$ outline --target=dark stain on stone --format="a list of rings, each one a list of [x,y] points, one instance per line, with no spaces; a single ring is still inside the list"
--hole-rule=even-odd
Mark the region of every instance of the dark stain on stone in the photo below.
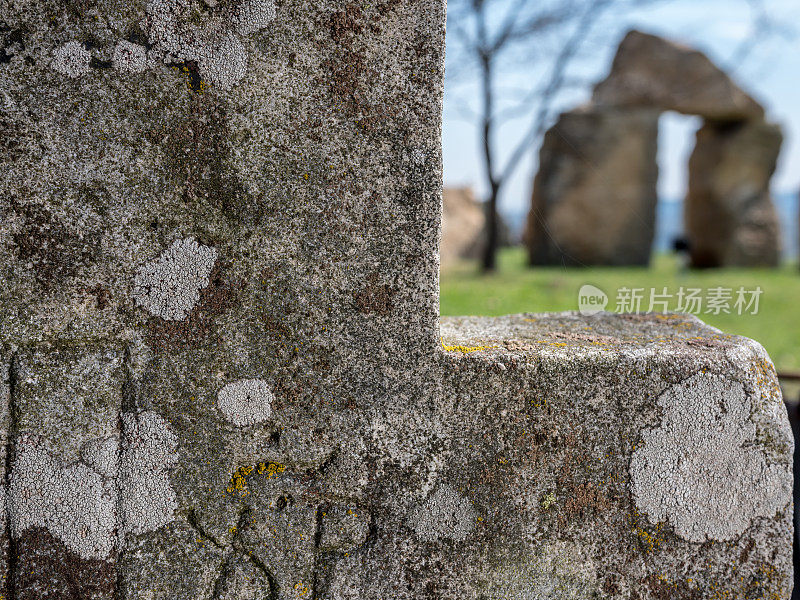
[[[750,554],[755,547],[755,541],[752,539],[750,539],[743,549],[740,555],[738,560],[740,564],[746,563],[748,559]]]
[[[24,41],[24,33],[22,29],[13,29],[5,25],[0,25],[0,34],[3,34],[0,44],[0,64],[9,63],[12,57],[25,51],[26,47]]]
[[[199,92],[203,89],[202,80],[199,69],[198,63],[193,60],[177,63],[172,63],[172,65],[181,69],[187,75],[187,84],[189,89],[194,92]]]
[[[108,308],[111,295],[107,288],[98,283],[96,285],[89,287],[84,287],[81,291],[94,297],[96,306],[99,311]]]
[[[113,600],[116,596],[116,571],[113,561],[90,560],[84,559],[72,552],[59,540],[54,537],[44,528],[32,528],[23,532],[15,544],[17,559],[13,585],[15,592],[14,600]]]
[[[609,597],[620,593],[620,589],[619,582],[620,576],[613,574],[608,574],[605,578],[602,584],[602,591]]]
[[[225,278],[226,266],[217,261],[209,276],[209,285],[202,289],[198,303],[183,321],[170,321],[152,317],[148,324],[148,344],[158,350],[166,350],[172,348],[196,348],[207,340],[213,329],[215,318],[230,308],[244,286],[244,282],[240,281],[235,282]]]
[[[227,110],[223,103],[213,99],[210,94],[192,93],[192,111],[170,126],[166,147],[172,163],[172,171],[177,174],[184,186],[183,201],[191,206],[200,202],[210,204],[240,225],[260,217],[261,212],[245,191],[240,180],[228,162],[228,158],[231,154],[230,143],[230,131],[227,126]],[[199,85],[193,73],[197,66],[187,62],[181,64],[189,79],[188,86]],[[153,133],[155,143],[161,143],[163,131],[157,130]]]
[[[22,227],[11,237],[17,248],[20,261],[33,265],[36,280],[44,289],[49,290],[68,277],[76,275],[82,266],[93,261],[96,257],[99,246],[99,236],[95,233],[74,232],[42,206],[32,203],[22,203],[12,196],[10,203],[11,209],[23,218]]]
[[[391,310],[393,306],[392,300],[397,291],[387,284],[379,284],[377,281],[377,276],[373,275],[370,279],[369,284],[360,291],[354,294],[354,301],[359,312],[366,314],[375,314],[381,316],[387,315]]]
[[[143,46],[149,51],[153,46],[149,41],[145,33],[137,26],[129,30],[126,36],[126,40],[131,43]]]
[[[363,26],[362,19],[363,17],[362,10],[359,5],[351,3],[346,5],[344,9],[333,13],[330,18],[330,35],[334,41],[341,44],[347,42],[351,35],[357,35],[362,32]]]
[[[565,499],[563,511],[559,516],[559,525],[563,528],[568,524],[591,516],[606,513],[612,510],[613,506],[604,490],[600,489],[598,485],[592,482],[580,484],[573,484],[565,495]]]
[[[393,118],[397,116],[397,112],[382,104],[378,106],[372,105],[367,99],[366,87],[378,73],[367,66],[362,52],[356,48],[356,42],[365,25],[365,19],[361,7],[355,4],[348,4],[345,8],[332,14],[328,25],[331,38],[335,44],[335,49],[323,63],[324,76],[315,79],[318,85],[328,88],[329,92],[338,100],[338,105],[350,116],[355,119],[358,126],[362,131],[373,132],[382,124],[390,123]]]
[[[112,69],[113,65],[112,61],[101,60],[93,56],[90,61],[90,67],[98,69]]]
[[[5,161],[12,162],[22,157],[25,153],[21,147],[27,136],[24,128],[8,116],[0,115],[0,153]]]
[[[658,600],[699,600],[703,597],[700,590],[692,588],[684,581],[678,579],[673,583],[668,580],[661,579],[655,575],[650,575],[643,581],[651,593],[646,597]]]

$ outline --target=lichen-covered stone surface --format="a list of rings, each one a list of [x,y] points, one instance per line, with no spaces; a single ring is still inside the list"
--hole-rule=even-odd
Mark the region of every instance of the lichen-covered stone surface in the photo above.
[[[30,0],[1,3],[0,53],[0,424],[3,476],[0,596],[11,599],[318,600],[560,598],[787,598],[791,579],[790,435],[772,366],[760,346],[677,316],[539,316],[438,321],[438,244],[441,184],[440,131],[444,6],[438,1],[357,3],[212,0],[83,1]],[[681,435],[704,440],[690,455]],[[730,520],[718,518],[727,503]]]

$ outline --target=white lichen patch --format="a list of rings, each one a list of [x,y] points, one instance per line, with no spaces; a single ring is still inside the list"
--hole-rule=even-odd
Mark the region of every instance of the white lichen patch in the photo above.
[[[230,89],[245,76],[247,68],[247,53],[243,44],[232,31],[209,33],[203,36],[203,43],[198,46],[196,58],[201,75],[207,81],[224,89]]]
[[[786,506],[791,499],[792,475],[789,466],[781,464],[768,464],[764,454],[755,442],[756,428],[751,419],[752,403],[741,384],[717,375],[699,374],[670,388],[659,397],[658,404],[664,411],[660,427],[643,431],[641,443],[634,453],[630,465],[631,485],[636,505],[654,523],[667,521],[678,535],[691,542],[720,541],[730,540],[744,532],[756,517],[769,517]]]
[[[218,393],[218,406],[226,419],[238,426],[245,426],[264,421],[272,415],[272,402],[274,398],[271,389],[265,381],[257,379],[245,379],[225,385]]]
[[[209,277],[217,258],[217,249],[203,245],[192,239],[177,240],[155,260],[140,268],[134,279],[133,296],[137,303],[153,315],[166,320],[184,320],[200,299],[200,291],[209,285]]]
[[[226,11],[225,16],[218,14],[204,15],[191,0],[151,0],[147,6],[144,25],[154,52],[166,63],[196,61],[202,79],[223,89],[230,89],[246,75],[248,59],[245,47],[238,35],[248,35],[266,27],[275,17],[274,2],[262,0],[244,0],[238,3],[232,11]]]
[[[476,525],[477,515],[470,501],[465,498],[449,485],[445,484],[440,486],[429,498],[410,515],[408,523],[422,541],[430,542],[445,538],[457,541],[464,541]]]
[[[170,484],[168,469],[177,462],[177,439],[161,416],[154,412],[148,411],[135,415],[128,413],[123,414],[123,442],[119,468],[121,521],[125,531],[137,534],[153,531],[172,521],[177,504],[176,495]]]
[[[105,477],[115,477],[118,471],[119,455],[119,441],[117,437],[112,436],[104,439],[93,439],[84,445],[81,450],[81,460],[96,472]]]
[[[155,412],[144,412],[137,416],[129,413],[122,414],[124,433],[121,449],[117,437],[90,440],[81,448],[81,461],[66,465],[57,457],[49,453],[40,439],[33,437],[21,437],[12,468],[7,502],[12,535],[18,539],[27,529],[41,526],[63,542],[69,550],[85,559],[109,560],[122,544],[117,532],[143,533],[155,530],[172,520],[177,503],[175,494],[170,485],[167,469],[177,461],[177,440],[163,419]]]
[[[271,22],[275,19],[276,13],[275,3],[271,0],[242,0],[237,6],[231,19],[238,33],[242,35],[248,35],[263,29]]]
[[[58,72],[71,78],[76,78],[89,72],[91,59],[91,53],[83,47],[83,45],[76,41],[70,41],[55,50],[52,58],[51,67]]]
[[[147,69],[148,64],[146,47],[124,40],[116,44],[112,58],[112,62],[115,69],[121,73],[130,74],[140,73]]]
[[[108,559],[117,544],[116,488],[113,480],[106,479],[82,463],[65,466],[56,458],[52,456],[34,439],[21,439],[12,468],[8,506],[12,535],[17,538],[28,528],[43,527],[60,540],[73,552],[86,559]]]

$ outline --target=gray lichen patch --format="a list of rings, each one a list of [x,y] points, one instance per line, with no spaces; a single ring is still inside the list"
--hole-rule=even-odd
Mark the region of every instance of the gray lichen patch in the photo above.
[[[208,286],[210,275],[217,258],[217,249],[203,245],[192,239],[187,238],[182,240],[177,240],[155,260],[141,267],[134,278],[133,296],[137,303],[153,315],[163,319],[176,321],[185,319],[200,299],[200,291]]]
[[[475,527],[477,515],[470,501],[449,485],[445,484],[440,486],[427,500],[410,515],[409,524],[422,541],[430,542],[445,538],[457,541],[464,541]]]
[[[248,35],[256,32],[264,28],[275,19],[276,13],[274,2],[271,0],[242,0],[235,9],[234,14],[231,20],[239,34]]]
[[[163,418],[155,412],[148,411],[135,415],[127,412],[122,415],[124,436],[119,470],[121,519],[124,530],[138,534],[153,531],[170,522],[177,507],[176,495],[170,484],[168,469],[177,462],[177,439]]]
[[[246,379],[226,384],[218,393],[218,406],[223,414],[229,421],[238,426],[246,426],[265,421],[272,415],[272,403],[274,396],[269,386],[265,381],[258,379]]]
[[[247,68],[247,52],[241,40],[231,31],[223,31],[212,30],[203,32],[199,37],[200,42],[193,55],[193,60],[197,61],[201,75],[207,81],[224,89],[230,88],[244,78]]]
[[[148,67],[147,51],[144,46],[130,42],[126,40],[122,40],[115,46],[112,59],[114,68],[121,73],[130,74],[143,72]]]
[[[42,527],[58,538],[73,552],[85,559],[108,559],[116,546],[117,539],[116,496],[114,483],[83,464],[79,463],[65,466],[32,438],[19,440],[17,455],[12,468],[8,505],[12,535],[17,539],[28,529]]]
[[[119,441],[117,437],[113,436],[103,439],[93,439],[86,443],[81,449],[81,460],[99,474],[105,477],[113,477],[117,474],[119,463]]]
[[[8,506],[12,535],[18,539],[28,530],[42,528],[63,542],[70,551],[87,560],[110,560],[123,541],[117,538],[120,531],[138,534],[156,530],[172,520],[177,498],[170,485],[167,469],[177,461],[177,440],[163,419],[157,413],[145,412],[137,415],[122,413],[124,436],[121,451],[116,437],[90,440],[82,448],[81,461],[67,464],[47,451],[37,436],[20,437],[11,473]]]
[[[76,41],[70,41],[61,46],[54,51],[51,67],[58,72],[71,78],[76,78],[88,73],[90,69],[91,53],[83,47],[83,45]]]
[[[792,474],[787,466],[767,463],[764,454],[755,442],[756,428],[751,420],[752,404],[741,384],[720,376],[700,373],[664,392],[657,402],[664,411],[661,426],[643,431],[641,444],[634,453],[630,463],[631,486],[636,505],[654,523],[667,521],[678,535],[692,542],[719,541],[730,540],[744,532],[756,517],[769,517],[786,506],[791,498]]]
[[[189,0],[151,0],[147,7],[147,17],[144,24],[154,53],[166,63],[195,62],[203,79],[223,89],[230,89],[244,77],[247,69],[248,57],[245,47],[238,35],[247,35],[263,28],[275,18],[275,8],[272,2],[260,0],[246,0],[239,2],[230,14],[207,14]]]

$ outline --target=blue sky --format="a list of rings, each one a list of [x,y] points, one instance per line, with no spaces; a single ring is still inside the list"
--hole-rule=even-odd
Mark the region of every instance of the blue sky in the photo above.
[[[577,65],[576,71],[594,83],[605,77],[618,42],[628,29],[635,28],[667,37],[701,49],[720,65],[726,65],[741,41],[749,36],[754,21],[746,0],[667,0],[655,8],[631,11],[622,18],[599,24],[608,34],[600,41],[591,41],[586,54]],[[775,192],[797,192],[800,188],[800,20],[800,0],[763,0],[769,14],[777,23],[794,27],[798,22],[796,38],[775,35],[756,46],[747,59],[729,70],[735,80],[766,107],[768,119],[782,124],[785,138],[781,157],[773,183]],[[463,80],[455,83],[446,81],[443,133],[445,185],[472,185],[482,194],[483,188],[477,132],[473,125],[459,116],[457,105],[476,97],[476,90]],[[685,190],[686,174],[685,165],[692,148],[694,132],[700,124],[700,119],[667,113],[661,119],[659,146],[659,191],[662,198],[681,198]],[[535,148],[509,183],[501,200],[501,211],[519,212],[527,209],[535,166]],[[511,121],[496,136],[497,147],[509,151],[527,121]],[[589,86],[564,94],[559,103],[559,109],[566,110],[589,99],[591,91]],[[514,85],[535,76],[537,65],[504,74],[501,85]]]

